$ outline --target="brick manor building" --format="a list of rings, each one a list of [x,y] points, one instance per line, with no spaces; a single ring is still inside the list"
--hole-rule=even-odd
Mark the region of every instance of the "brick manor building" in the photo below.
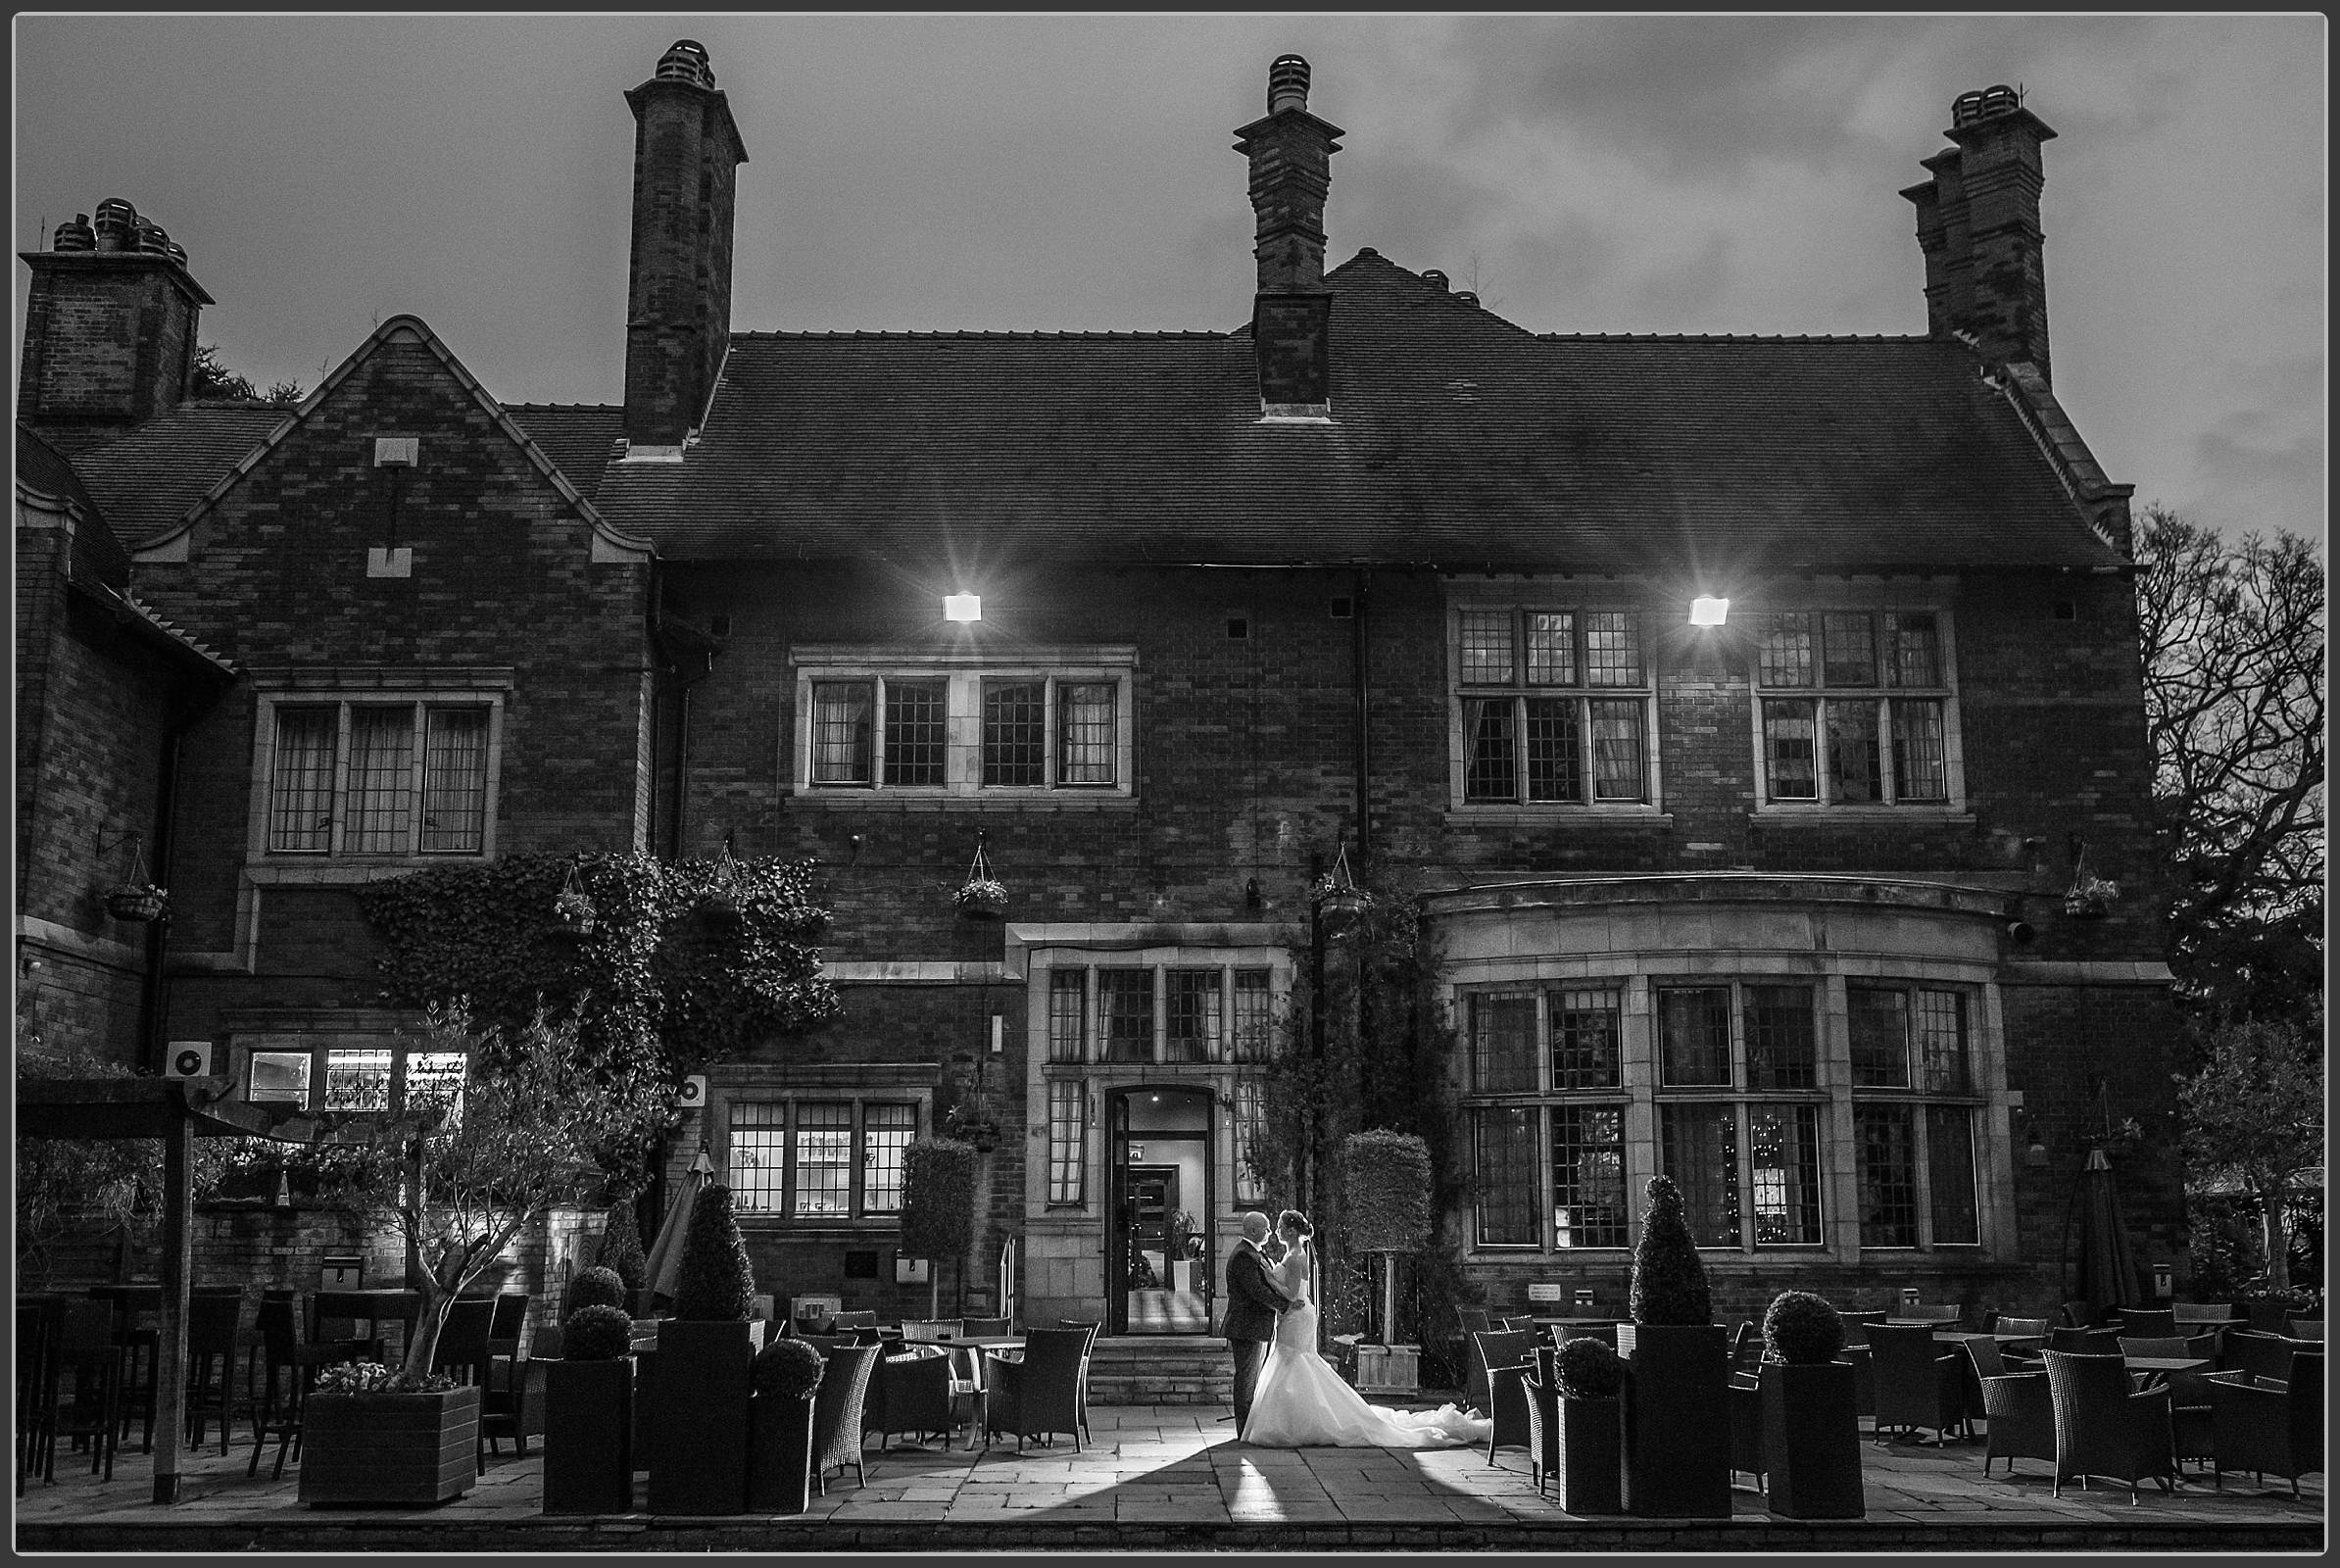
[[[1420,879],[1463,1046],[1451,1067],[1472,1198],[1449,1221],[1472,1278],[1502,1306],[1553,1283],[1620,1304],[1645,1178],[1682,1183],[1723,1311],[1751,1312],[1783,1281],[2008,1306],[2062,1299],[2074,1174],[2100,1118],[2164,1114],[2174,1028],[2152,866],[2127,486],[2107,481],[2052,392],[2039,216],[2046,124],[2005,88],[1965,96],[1912,189],[1928,329],[1907,337],[1616,336],[1534,331],[1370,247],[1328,269],[1324,221],[1340,129],[1310,111],[1304,62],[1275,62],[1265,116],[1236,131],[1257,222],[1258,289],[1230,331],[783,333],[734,329],[729,271],[742,133],[701,49],[683,43],[626,97],[637,123],[623,405],[502,405],[420,318],[387,319],[296,409],[185,401],[204,293],[183,252],[120,202],[23,258],[32,276],[18,410],[19,1023],[160,1071],[169,1042],[205,1041],[241,1091],[307,1094],[402,1049],[352,892],[372,877],[529,851],[806,857],[836,913],[823,956],[845,1005],[835,1025],[718,1066],[670,1169],[705,1152],[735,1191],[762,1288],[922,1312],[927,1289],[896,1282],[901,1150],[956,1100],[993,1107],[973,1299],[993,1301],[1009,1240],[1025,1320],[1105,1316],[1115,1332],[1207,1330],[1213,1266],[1125,1269],[1183,1210],[1221,1256],[1259,1193],[1243,1154],[1315,876],[1341,854]],[[2122,1194],[2145,1261],[2183,1257],[2177,1159],[2165,1137],[2122,1160]],[[109,917],[101,901],[132,828],[172,903],[167,945]],[[319,1237],[223,1214],[198,1237],[306,1286]],[[999,921],[964,919],[950,899],[979,844],[1011,897]],[[2119,884],[2110,902],[2066,901],[2083,877]]]

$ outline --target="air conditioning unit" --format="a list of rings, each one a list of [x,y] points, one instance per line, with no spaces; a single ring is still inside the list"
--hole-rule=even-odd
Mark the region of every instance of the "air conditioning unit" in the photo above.
[[[168,1044],[166,1057],[166,1077],[182,1080],[214,1077],[215,1046],[211,1041],[172,1041]]]
[[[707,1094],[707,1080],[706,1076],[694,1074],[685,1078],[681,1088],[679,1105],[685,1111],[699,1110],[705,1107]]]

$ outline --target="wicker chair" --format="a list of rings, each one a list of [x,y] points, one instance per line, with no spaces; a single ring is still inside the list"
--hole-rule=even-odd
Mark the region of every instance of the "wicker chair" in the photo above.
[[[1557,1462],[1558,1409],[1558,1392],[1555,1385],[1541,1381],[1534,1372],[1525,1372],[1521,1380],[1526,1398],[1527,1444],[1530,1455],[1531,1477],[1540,1496],[1553,1477]]]
[[[902,1335],[905,1342],[930,1343],[962,1338],[965,1332],[962,1319],[946,1320],[904,1320],[902,1325]]]
[[[1994,1459],[2006,1458],[2011,1474],[2017,1457],[2034,1457],[2053,1462],[2056,1457],[2053,1404],[2045,1371],[2010,1370],[1996,1343],[1982,1337],[1962,1342],[1981,1392],[1982,1410],[1985,1417],[1984,1451],[1986,1476]]]
[[[1843,1323],[1847,1346],[1864,1346],[1868,1344],[1867,1331],[1870,1326],[1883,1321],[1888,1314],[1882,1309],[1842,1310],[1839,1315]]]
[[[1948,1430],[1965,1422],[1965,1369],[1960,1357],[1936,1345],[1930,1327],[1878,1325],[1868,1329],[1876,1389],[1876,1435],[1881,1440],[1892,1428],[1934,1429],[1938,1446]]]
[[[1533,1452],[1537,1446],[1532,1429],[1532,1402],[1527,1385],[1536,1368],[1532,1358],[1507,1364],[1491,1362],[1487,1370],[1491,1407],[1486,1459],[1490,1466],[1496,1465],[1496,1449],[1505,1446],[1528,1446]],[[1508,1336],[1491,1334],[1480,1336],[1481,1342]],[[1525,1340],[1525,1335],[1509,1336]]]
[[[874,1366],[881,1354],[879,1346],[839,1346],[827,1351],[827,1364],[815,1396],[811,1467],[823,1496],[829,1472],[853,1465],[858,1484],[867,1482],[862,1447],[863,1412]]]
[[[1466,1402],[1483,1411],[1492,1411],[1496,1396],[1489,1377],[1495,1368],[1531,1363],[1534,1349],[1533,1335],[1503,1330],[1490,1330],[1470,1334],[1468,1344],[1470,1362],[1469,1381],[1466,1387]]]
[[[1101,1321],[1073,1320],[1059,1319],[1059,1328],[1085,1330],[1089,1339],[1082,1354],[1079,1385],[1079,1407],[1080,1435],[1084,1441],[1094,1442],[1088,1415],[1091,1363],[1094,1356],[1096,1343],[1101,1332]]]
[[[940,1434],[947,1448],[954,1420],[951,1354],[937,1348],[920,1347],[902,1353],[882,1356],[873,1371],[865,1399],[861,1428],[863,1435],[879,1433],[881,1452],[898,1432],[917,1438]]]
[[[2060,1321],[2063,1327],[2084,1329],[2095,1327],[2101,1319],[2101,1314],[2086,1301],[2074,1299],[2063,1302]]]
[[[1003,1318],[990,1319],[962,1319],[963,1338],[996,1338],[1012,1336],[1012,1318]]]
[[[2046,1348],[2068,1354],[2109,1355],[2119,1353],[2119,1331],[2112,1329],[2089,1329],[2067,1326],[2051,1329]]]
[[[2324,1322],[2320,1317],[2313,1319],[2293,1317],[2289,1324],[2292,1338],[2321,1344],[2324,1339]]]
[[[2219,1355],[2219,1371],[2244,1370],[2252,1373],[2254,1381],[2289,1382],[2294,1356],[2307,1343],[2279,1336],[2249,1332],[2232,1332],[2225,1337]]]
[[[2261,1483],[2269,1471],[2289,1478],[2295,1498],[2299,1495],[2299,1475],[2323,1472],[2322,1389],[2323,1366],[2320,1351],[2302,1354],[2300,1374],[2284,1385],[2267,1384],[2246,1371],[2218,1375],[2208,1382],[2212,1426],[2212,1463],[2221,1490],[2224,1472],[2250,1470]]]
[[[1732,1374],[1753,1374],[1762,1360],[1765,1345],[1761,1334],[1753,1320],[1742,1320],[1735,1331],[1729,1354],[1728,1369]]]
[[[2054,1493],[2059,1497],[2063,1479],[2095,1475],[2127,1481],[2135,1506],[2140,1479],[2153,1479],[2167,1492],[2173,1467],[2173,1439],[2169,1389],[2135,1392],[2120,1355],[2073,1354],[2051,1349],[2045,1353],[2054,1416],[2056,1446]]]
[[[2132,1308],[2123,1306],[2118,1309],[2118,1330],[2123,1336],[2137,1338],[2171,1338],[2179,1335],[2173,1310],[2169,1308]]]
[[[1955,1304],[1921,1304],[1901,1307],[1887,1315],[1904,1322],[1921,1322],[1932,1325],[1954,1325],[1960,1321],[1963,1309]]]
[[[2247,1320],[2245,1327],[2252,1332],[2288,1337],[2290,1309],[2278,1301],[2262,1301],[2244,1302],[2243,1315]]]
[[[1015,1433],[1019,1453],[1027,1438],[1047,1439],[1059,1432],[1072,1436],[1076,1452],[1081,1451],[1081,1388],[1091,1332],[1087,1329],[1033,1330],[1027,1335],[1024,1355],[1019,1362],[990,1351],[985,1354],[984,1381],[988,1390],[985,1420],[987,1446],[997,1433]]]

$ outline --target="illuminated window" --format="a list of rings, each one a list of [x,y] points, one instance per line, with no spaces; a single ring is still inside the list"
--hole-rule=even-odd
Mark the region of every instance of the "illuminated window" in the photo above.
[[[741,1213],[776,1213],[782,1210],[785,1194],[786,1156],[786,1102],[735,1102],[729,1106],[726,1180],[733,1193],[734,1205]]]
[[[1560,1105],[1552,1107],[1554,1246],[1559,1249],[1621,1248],[1631,1245],[1625,1178],[1624,1114],[1622,1106],[1605,1105]]]
[[[853,1106],[849,1103],[802,1102],[796,1105],[797,1128],[794,1160],[794,1213],[799,1216],[845,1216],[850,1214],[853,1157]]]
[[[1810,1246],[1822,1243],[1819,1106],[1808,1104],[1756,1104],[1749,1108],[1750,1182],[1756,1246]]]
[[[862,1212],[869,1214],[895,1213],[902,1208],[904,1152],[914,1136],[916,1110],[913,1104],[871,1103],[863,1105],[863,1180]]]

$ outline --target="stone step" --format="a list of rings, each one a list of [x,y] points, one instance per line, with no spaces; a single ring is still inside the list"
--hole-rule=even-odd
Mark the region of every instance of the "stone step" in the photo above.
[[[1224,1341],[1199,1337],[1133,1336],[1098,1340],[1092,1352],[1089,1380],[1091,1403],[1100,1405],[1187,1404],[1195,1405],[1225,1405],[1231,1402],[1233,1370]]]

